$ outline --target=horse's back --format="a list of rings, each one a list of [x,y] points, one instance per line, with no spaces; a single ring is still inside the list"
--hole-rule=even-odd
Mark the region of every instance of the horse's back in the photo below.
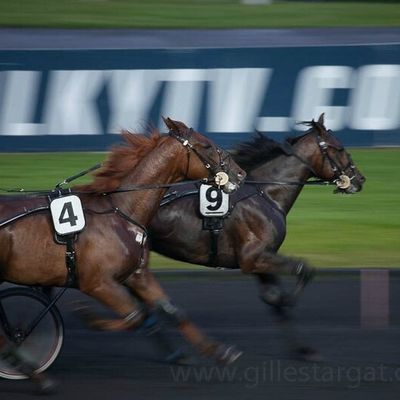
[[[203,229],[203,218],[199,211],[199,195],[195,192],[193,187],[188,187],[184,190],[177,190],[166,198],[150,225],[151,246],[153,250],[161,254],[183,261],[198,264],[209,265],[212,240],[218,240],[219,266],[229,268],[238,268],[239,264],[236,256],[238,248],[248,237],[257,238],[260,248],[270,248],[273,252],[280,246],[284,239],[286,231],[286,224],[285,217],[272,202],[265,198],[252,187],[246,185],[230,196],[231,208],[228,216],[222,218],[222,228],[219,232],[216,239],[212,239],[210,230]]]
[[[12,196],[6,195],[0,195],[0,223],[5,221],[10,218],[32,211],[38,208],[44,208],[48,206],[48,199],[44,196],[36,196],[16,195]]]

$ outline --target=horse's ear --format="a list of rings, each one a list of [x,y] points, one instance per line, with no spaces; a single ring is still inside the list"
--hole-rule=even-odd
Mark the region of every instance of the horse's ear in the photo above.
[[[173,131],[175,130],[177,131],[178,129],[174,123],[175,122],[168,117],[167,118],[163,117],[162,118],[163,120],[168,129]]]
[[[318,123],[322,125],[323,127],[324,123],[324,113],[322,113],[319,118],[318,121]]]
[[[173,120],[168,117],[166,118],[162,117],[164,122],[169,130],[177,132],[182,133],[188,130],[189,128],[182,122]]]

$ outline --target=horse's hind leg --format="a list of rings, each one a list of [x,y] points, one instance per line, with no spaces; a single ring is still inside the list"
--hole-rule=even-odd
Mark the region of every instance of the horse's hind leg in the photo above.
[[[175,325],[186,340],[203,355],[215,359],[221,363],[228,364],[233,362],[242,354],[232,346],[226,346],[210,339],[197,328],[194,323],[189,320],[185,312],[172,303],[152,273],[148,269],[144,269],[140,274],[133,274],[126,283],[131,290],[151,307],[164,316],[174,325]]]
[[[106,330],[118,331],[128,329],[135,328],[141,325],[145,316],[141,308],[126,288],[118,282],[110,279],[88,285],[80,282],[80,290],[84,293],[94,298],[115,312],[120,318],[100,318],[94,315],[92,311],[87,307],[83,307],[77,310],[87,321],[91,327]]]

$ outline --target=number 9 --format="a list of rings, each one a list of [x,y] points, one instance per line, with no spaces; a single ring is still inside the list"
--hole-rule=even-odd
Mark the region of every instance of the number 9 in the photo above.
[[[211,211],[215,211],[219,209],[221,207],[222,203],[222,195],[221,190],[218,189],[214,187],[209,187],[205,193],[207,201],[211,204],[207,206],[207,209]]]

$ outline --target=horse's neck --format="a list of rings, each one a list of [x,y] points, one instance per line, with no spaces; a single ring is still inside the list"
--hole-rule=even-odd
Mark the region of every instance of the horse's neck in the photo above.
[[[283,183],[296,182],[305,182],[310,176],[310,172],[306,165],[293,156],[282,155],[258,167],[250,172],[250,179],[271,182],[278,182],[283,184],[274,184],[270,183],[262,184],[263,190],[278,206],[286,215],[289,212],[301,191],[304,186],[298,185],[286,185]]]
[[[121,183],[120,188],[128,188],[131,186],[166,184],[178,181],[185,178],[181,171],[183,166],[186,161],[186,150],[177,146],[173,146],[177,151],[171,150],[171,146],[163,145],[153,150],[137,165],[132,173],[125,179]],[[141,189],[124,193],[119,193],[114,195],[114,200],[115,204],[123,212],[136,221],[146,226],[154,215],[158,208],[162,198],[167,190],[167,188],[159,189]]]

